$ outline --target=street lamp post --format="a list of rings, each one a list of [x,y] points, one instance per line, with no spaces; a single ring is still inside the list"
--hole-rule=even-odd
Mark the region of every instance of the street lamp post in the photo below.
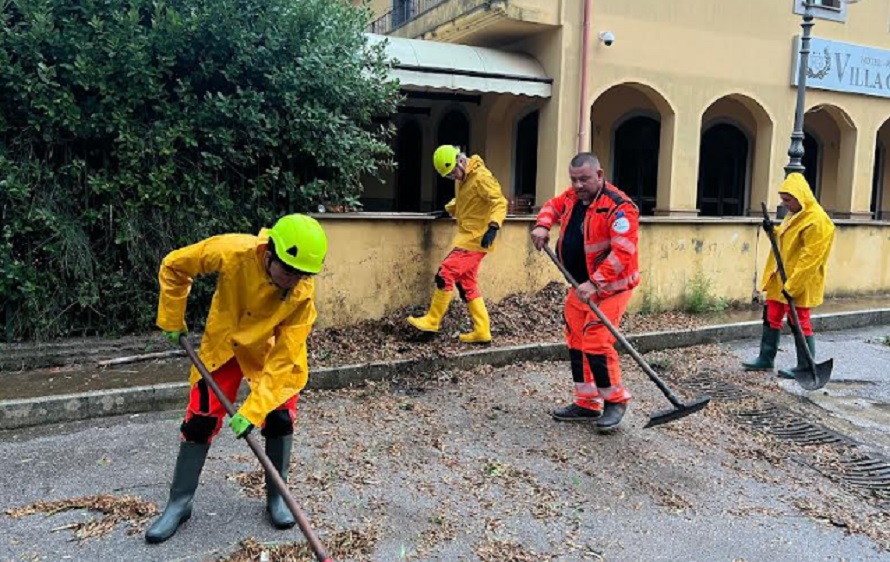
[[[804,7],[801,26],[802,30],[798,75],[796,108],[794,123],[790,146],[788,151],[789,161],[785,168],[786,176],[795,172],[803,174],[805,170],[802,161],[805,153],[804,148],[804,134],[803,127],[808,65],[810,50],[811,30],[814,25],[815,10],[816,0],[802,0]],[[840,0],[846,4],[854,4],[861,0]]]

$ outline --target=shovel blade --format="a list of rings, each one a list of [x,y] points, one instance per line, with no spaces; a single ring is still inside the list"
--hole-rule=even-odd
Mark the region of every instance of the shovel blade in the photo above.
[[[689,402],[685,403],[680,407],[657,412],[651,415],[649,421],[643,428],[650,428],[677,420],[697,412],[705,408],[711,400],[710,396],[705,395]]]
[[[815,372],[809,368],[793,368],[792,372],[797,383],[806,390],[817,390],[822,388],[829,382],[833,368],[833,359],[829,359],[815,365]]]

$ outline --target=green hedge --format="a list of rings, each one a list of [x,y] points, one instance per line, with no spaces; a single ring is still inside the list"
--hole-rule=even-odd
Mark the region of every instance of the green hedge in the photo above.
[[[281,214],[330,205],[355,204],[360,193],[360,177],[375,174],[390,161],[388,116],[395,110],[399,89],[387,79],[382,48],[369,46],[362,34],[370,15],[366,8],[355,8],[339,0],[0,0],[0,220],[0,288],[2,336],[8,340],[147,331],[153,326],[157,294],[157,270],[161,257],[172,249],[221,232],[255,232]],[[190,325],[195,325],[207,306],[207,284],[197,290],[199,302],[191,307]]]

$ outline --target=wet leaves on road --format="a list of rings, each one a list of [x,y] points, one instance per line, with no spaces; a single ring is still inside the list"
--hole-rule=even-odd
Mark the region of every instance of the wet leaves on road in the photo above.
[[[78,540],[102,537],[113,530],[118,524],[127,522],[129,535],[141,533],[148,521],[159,512],[155,503],[143,501],[137,497],[127,496],[97,495],[46,502],[37,502],[24,507],[7,509],[6,515],[16,519],[43,513],[48,517],[70,510],[87,510],[100,513],[102,516],[57,527],[54,531],[71,530]]]

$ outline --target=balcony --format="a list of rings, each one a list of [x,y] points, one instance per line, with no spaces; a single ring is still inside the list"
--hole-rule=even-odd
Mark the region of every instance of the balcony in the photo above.
[[[368,32],[396,36],[484,46],[496,46],[518,40],[558,25],[560,2],[555,0],[548,1],[532,0],[395,0],[391,9],[369,25]]]

